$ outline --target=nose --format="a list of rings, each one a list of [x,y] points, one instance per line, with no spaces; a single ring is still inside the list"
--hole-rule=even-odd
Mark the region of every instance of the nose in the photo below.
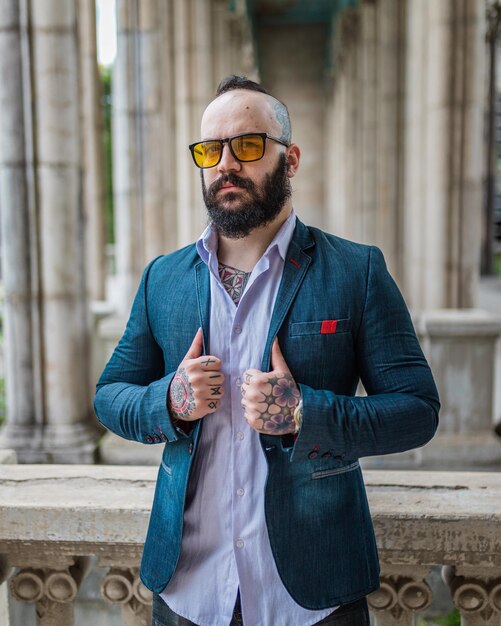
[[[231,171],[239,171],[241,168],[241,164],[233,155],[229,147],[228,142],[223,144],[221,159],[217,166],[216,166],[219,173],[225,173]]]

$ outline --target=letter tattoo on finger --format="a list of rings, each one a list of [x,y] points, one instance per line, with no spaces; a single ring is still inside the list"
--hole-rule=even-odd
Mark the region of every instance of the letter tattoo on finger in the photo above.
[[[202,362],[203,365],[208,367],[211,364],[217,362],[213,359],[208,358],[207,360]]]
[[[217,408],[218,404],[217,401],[209,401],[208,406],[209,408],[213,409]]]
[[[217,386],[215,387],[211,387],[211,390],[212,394],[210,395],[219,395],[221,392],[221,386]]]

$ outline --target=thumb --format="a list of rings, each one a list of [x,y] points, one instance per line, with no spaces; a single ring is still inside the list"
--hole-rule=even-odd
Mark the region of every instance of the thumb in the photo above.
[[[281,351],[278,340],[276,337],[272,345],[271,356],[271,365],[272,371],[279,371],[283,373],[291,373]]]
[[[203,329],[199,328],[188,351],[185,356],[183,360],[192,359],[197,358],[202,355],[203,349],[203,337],[202,330]]]

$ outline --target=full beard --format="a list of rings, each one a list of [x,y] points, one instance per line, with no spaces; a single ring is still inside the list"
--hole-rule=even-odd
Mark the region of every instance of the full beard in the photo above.
[[[292,193],[290,181],[287,175],[287,156],[281,152],[277,166],[272,173],[267,174],[260,189],[249,179],[241,178],[233,173],[225,174],[218,179],[207,189],[203,176],[201,171],[202,190],[205,204],[211,221],[219,233],[226,237],[233,239],[245,238],[253,230],[271,223],[279,214]],[[227,192],[223,198],[219,199],[217,193],[225,182],[246,189],[251,197],[247,200],[242,200],[238,208],[230,209],[224,208],[224,203],[240,199],[240,193]]]

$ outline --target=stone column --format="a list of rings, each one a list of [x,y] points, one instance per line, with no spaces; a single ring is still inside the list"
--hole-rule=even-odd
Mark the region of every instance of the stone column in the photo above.
[[[83,182],[83,201],[85,228],[86,260],[88,295],[91,300],[105,300],[106,258],[105,254],[106,238],[105,233],[104,146],[103,142],[102,95],[97,59],[95,0],[78,0],[78,13],[81,109]]]
[[[200,176],[193,163],[187,146],[199,138],[201,116],[205,107],[213,96],[215,87],[212,70],[210,50],[211,16],[208,2],[204,0],[174,0],[175,62],[177,151],[177,190],[178,242],[180,246],[188,244],[198,237],[205,223],[205,211],[202,200],[200,184]]]
[[[118,29],[117,50],[113,79],[113,134],[115,222],[118,283],[117,304],[120,314],[127,315],[144,267],[153,258],[175,247],[176,212],[172,201],[175,197],[172,191],[176,158],[172,111],[174,87],[172,65],[172,3],[155,0],[117,0]]]
[[[409,0],[407,24],[409,46],[407,55],[406,154],[404,244],[404,290],[411,308],[420,309],[470,307],[474,305],[479,262],[480,230],[482,210],[482,164],[485,48],[485,4],[482,0],[430,2]]]
[[[117,5],[117,54],[113,68],[112,87],[112,117],[113,180],[116,264],[117,268],[117,306],[121,313],[125,315],[133,298],[143,266],[143,252],[142,248],[143,232],[140,210],[140,192],[138,126],[138,107],[135,77],[138,33],[135,24],[138,4],[133,0],[118,0]]]
[[[138,568],[118,567],[112,567],[106,576],[101,586],[101,595],[107,601],[114,604],[120,604],[122,607],[122,626],[150,626],[151,622],[151,616],[152,594],[140,581]]]
[[[361,187],[360,225],[359,240],[366,243],[370,243],[374,241],[376,231],[377,209],[377,156],[376,152],[377,124],[377,114],[375,105],[377,80],[377,59],[376,50],[377,46],[376,7],[375,3],[363,2],[360,7],[361,33],[361,55],[362,59],[361,78],[362,85],[361,118],[361,154],[360,165]]]
[[[42,291],[41,329],[42,371],[44,386],[44,449],[52,462],[92,462],[95,436],[89,426],[90,413],[89,378],[89,328],[85,294],[84,250],[82,244],[81,169],[80,142],[79,76],[75,3],[62,0],[51,0],[44,3],[31,3],[31,16],[35,126],[37,206],[40,272],[40,287]]]
[[[416,614],[430,606],[432,598],[432,591],[424,579],[430,571],[430,567],[409,567],[387,564],[385,563],[382,571],[380,589],[368,596],[369,608],[374,615],[376,626],[413,626],[416,622]]]
[[[376,11],[377,41],[377,50],[376,117],[377,136],[376,141],[376,176],[377,194],[373,201],[377,203],[377,211],[373,243],[379,245],[384,252],[388,267],[394,276],[398,278],[401,236],[402,202],[401,194],[402,182],[402,119],[403,97],[402,93],[404,48],[403,35],[403,14],[406,4],[400,0],[378,0]]]
[[[22,49],[22,69],[17,64],[17,70],[24,80],[22,93],[18,82],[12,82],[19,111],[24,102],[24,116],[18,115],[17,136],[9,134],[12,160],[5,179],[12,186],[1,184],[8,229],[7,258],[19,264],[13,276],[19,276],[18,297],[14,297],[14,331],[7,331],[8,357],[13,359],[13,372],[7,367],[8,387],[14,395],[2,444],[17,450],[21,460],[40,460],[62,462],[88,462],[93,460],[95,433],[90,426],[89,361],[88,319],[85,298],[84,253],[81,238],[83,223],[80,200],[81,184],[78,65],[75,4],[59,0],[49,0],[44,3],[21,3],[21,12],[10,33],[13,51]],[[25,164],[21,150],[22,139],[26,145]],[[19,209],[19,216],[10,216],[11,209]],[[31,323],[27,319],[31,304]],[[27,239],[31,248],[29,257]]]
[[[327,109],[327,131],[329,139],[325,144],[328,152],[324,153],[327,209],[326,214],[326,229],[344,237],[355,237],[354,232],[358,221],[353,218],[360,213],[356,202],[360,200],[358,174],[360,165],[357,161],[358,152],[357,140],[361,141],[358,130],[360,119],[360,107],[356,100],[357,90],[356,74],[357,68],[355,48],[360,43],[360,17],[358,9],[350,9],[343,12],[337,20],[333,37],[334,48],[332,61],[333,73]]]
[[[23,104],[29,110],[30,97],[29,82],[23,74],[21,19],[19,2],[15,0],[3,1],[0,12],[0,203],[2,242],[2,275],[4,295],[3,315],[7,410],[7,424],[2,433],[1,447],[12,447],[20,451],[40,446],[41,435],[40,412],[40,402],[35,371],[37,355],[33,339],[33,327],[36,302],[32,297],[32,263],[36,264],[36,255],[32,256],[30,252],[30,202],[33,198],[29,188],[29,182],[32,178],[32,163],[28,165],[25,147],[26,135],[30,132],[25,127]]]

